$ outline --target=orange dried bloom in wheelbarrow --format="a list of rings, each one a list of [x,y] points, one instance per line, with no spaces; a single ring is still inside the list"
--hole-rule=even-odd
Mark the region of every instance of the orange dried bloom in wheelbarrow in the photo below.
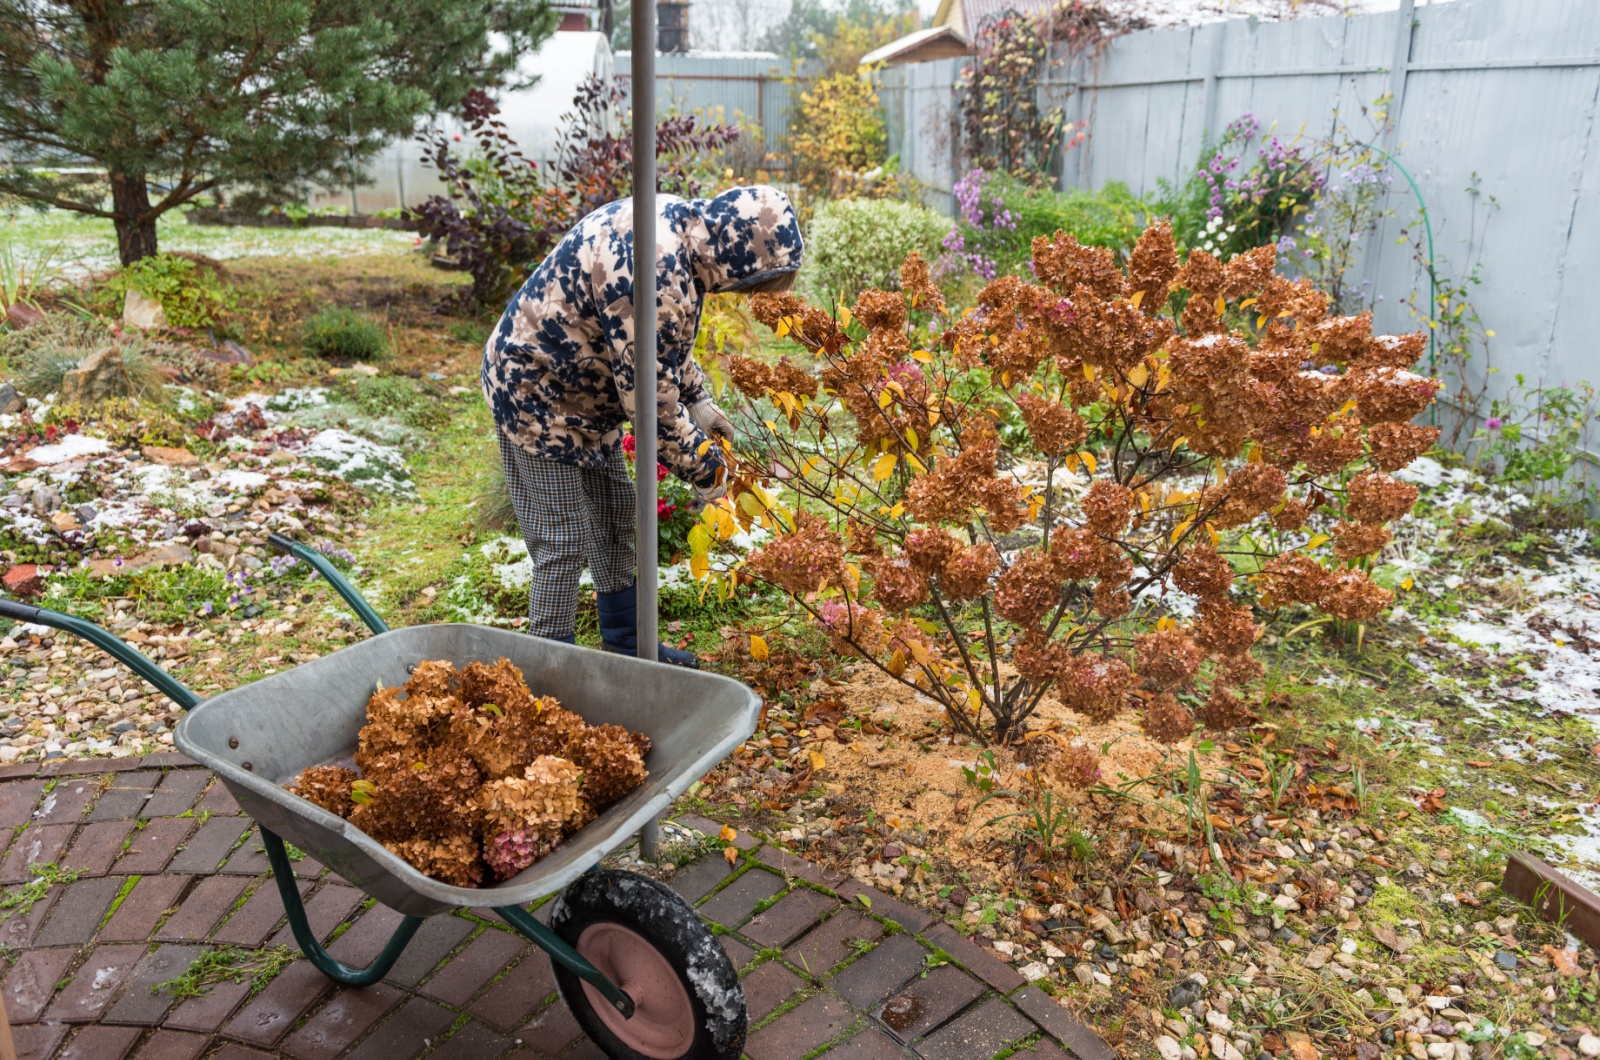
[[[485,878],[504,879],[521,872],[645,781],[649,738],[614,725],[590,726],[551,697],[535,697],[517,667],[504,657],[492,665],[476,661],[459,670],[446,661],[417,663],[404,687],[381,688],[372,695],[355,757],[359,772],[333,765],[308,768],[289,790],[349,820],[420,871],[455,886],[478,886]]]
[[[353,807],[351,784],[360,777],[354,770],[332,765],[313,767],[305,770],[295,784],[289,786],[288,790],[338,816],[347,817]]]

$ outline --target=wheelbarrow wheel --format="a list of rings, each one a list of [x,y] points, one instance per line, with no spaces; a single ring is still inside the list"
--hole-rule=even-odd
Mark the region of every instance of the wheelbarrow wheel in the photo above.
[[[561,894],[553,909],[549,927],[628,994],[636,1009],[632,1018],[625,1018],[598,991],[558,964],[554,970],[562,996],[586,1033],[614,1060],[736,1060],[742,1053],[748,1025],[743,991],[731,961],[693,908],[663,884],[635,873],[607,870],[586,874]]]

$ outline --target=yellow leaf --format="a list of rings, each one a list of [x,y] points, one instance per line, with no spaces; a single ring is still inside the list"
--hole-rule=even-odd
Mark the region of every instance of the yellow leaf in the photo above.
[[[1127,381],[1133,386],[1137,388],[1142,388],[1148,379],[1148,368],[1144,363],[1140,363],[1126,374]]]
[[[1256,326],[1258,329],[1262,328],[1268,319],[1266,315],[1262,314],[1257,316]]]
[[[1408,576],[1400,582],[1400,587],[1404,590],[1409,591],[1414,588],[1414,581],[1412,577]]]
[[[1138,497],[1143,513],[1148,514],[1151,508],[1150,498],[1148,490],[1142,490],[1138,493]]]
[[[886,386],[881,390],[877,400],[880,409],[885,409],[891,404],[894,396],[892,390]]]
[[[1097,470],[1097,461],[1094,455],[1087,450],[1083,450],[1078,455],[1091,475],[1095,474]]]
[[[1171,541],[1175,544],[1187,531],[1193,523],[1192,517],[1177,525],[1174,529],[1171,536]]]
[[[691,554],[689,561],[689,567],[692,578],[697,581],[706,579],[710,573],[709,558],[706,554]]]
[[[1085,363],[1082,367],[1085,376],[1088,381],[1093,382],[1096,376],[1096,371],[1094,367]]]
[[[923,363],[927,363],[931,362],[933,358],[933,354],[929,351],[925,349],[919,349],[912,352],[912,358],[917,361]]]
[[[1342,406],[1337,415],[1341,416],[1346,415],[1357,407],[1358,403],[1357,399],[1351,399]]]
[[[913,454],[908,453],[904,456],[906,461],[918,474],[927,474],[927,469],[923,463]]]
[[[1491,329],[1485,331],[1485,336],[1489,338],[1493,338],[1496,336],[1496,332]]]
[[[689,529],[687,540],[693,554],[704,555],[708,552],[712,541],[710,533],[704,525],[698,523]]]
[[[1214,306],[1216,315],[1220,317],[1224,314],[1226,307],[1225,299],[1219,295],[1216,299]]]
[[[1170,616],[1163,616],[1157,620],[1157,631],[1165,631],[1176,627],[1176,621]]]
[[[885,514],[892,519],[898,519],[904,514],[905,508],[903,503],[897,503]]]
[[[827,764],[824,756],[818,751],[814,749],[808,749],[808,755],[812,770],[815,771],[820,771],[825,768]]]
[[[925,647],[918,641],[912,640],[908,644],[912,656],[917,665],[926,666],[931,662],[931,656]]]
[[[739,507],[748,515],[753,518],[759,517],[763,513],[763,508],[759,500],[750,491],[739,494],[738,501]]]
[[[891,655],[887,663],[886,668],[894,677],[901,677],[905,672],[907,663],[904,653],[897,649]]]
[[[898,463],[898,457],[892,453],[884,453],[874,463],[872,471],[873,479],[875,483],[881,482],[889,478],[893,473]]]
[[[731,865],[737,864],[738,854],[737,847],[729,846],[723,849],[723,858]]]
[[[1258,297],[1252,297],[1242,301],[1239,308],[1244,309],[1258,302]]]
[[[918,451],[920,438],[914,428],[907,427],[906,432],[906,441],[911,450]]]
[[[1305,547],[1308,549],[1316,548],[1323,544],[1327,543],[1331,539],[1330,535],[1324,534],[1317,534],[1308,541]]]
[[[718,837],[721,841],[728,843],[733,843],[736,839],[738,833],[730,826],[725,823],[719,832]]]
[[[967,696],[970,707],[975,712],[981,708],[982,704],[982,698],[977,689],[971,688],[967,688]]]
[[[1220,543],[1220,536],[1209,520],[1203,525],[1207,532],[1214,547]]]
[[[711,439],[708,438],[701,442],[697,449],[697,455],[702,457],[708,452],[711,445]]]
[[[783,337],[788,335],[790,331],[790,325],[789,318],[785,317],[780,320],[775,330],[777,337]]]
[[[1066,470],[1070,472],[1074,472],[1081,461],[1079,456],[1074,453],[1068,453],[1063,458],[1063,464]]]
[[[1133,294],[1130,299],[1130,302],[1133,307],[1137,308],[1139,307],[1146,292],[1141,289]]]
[[[765,661],[769,655],[768,646],[764,638],[756,634],[752,634],[750,640],[750,653],[753,659],[758,662]]]
[[[776,433],[777,429],[776,424],[770,419],[763,420],[763,422],[770,432]]]
[[[838,323],[842,328],[847,327],[851,324],[853,317],[848,307],[841,305],[838,308]]]

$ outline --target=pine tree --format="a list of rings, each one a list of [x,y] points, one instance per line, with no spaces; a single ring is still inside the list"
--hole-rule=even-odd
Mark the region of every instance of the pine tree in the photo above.
[[[365,162],[393,138],[411,134],[418,116],[455,107],[470,88],[498,85],[514,70],[517,57],[552,33],[556,15],[544,0],[41,0],[0,0],[0,194],[113,220],[124,264],[157,252],[156,221],[162,214],[203,194],[228,194],[237,205],[299,198],[312,185],[340,186],[359,180]]]

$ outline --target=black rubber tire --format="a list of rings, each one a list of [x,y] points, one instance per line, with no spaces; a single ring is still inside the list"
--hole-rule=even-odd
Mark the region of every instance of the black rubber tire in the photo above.
[[[554,902],[549,927],[573,947],[587,926],[602,922],[618,923],[642,935],[667,959],[678,975],[694,1009],[697,1033],[690,1047],[677,1060],[737,1060],[742,1055],[747,1029],[747,1012],[743,990],[730,959],[692,906],[665,885],[637,873],[602,869],[585,875],[568,887]],[[613,1060],[650,1060],[622,1043],[600,1019],[576,975],[555,963],[554,970],[560,992],[583,1030]]]

